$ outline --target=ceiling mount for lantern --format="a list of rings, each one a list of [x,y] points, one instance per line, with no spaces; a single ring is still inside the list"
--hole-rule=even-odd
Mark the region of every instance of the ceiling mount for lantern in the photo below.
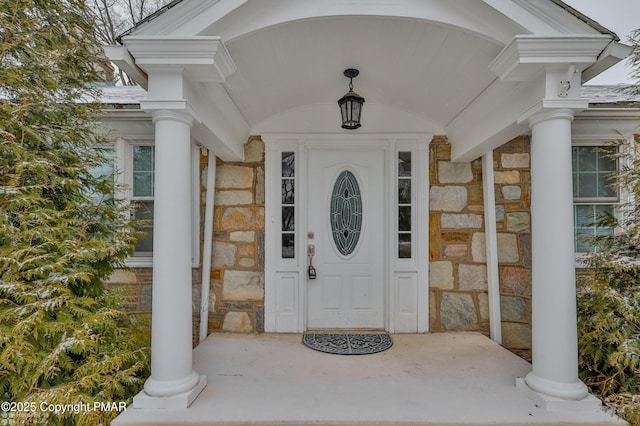
[[[341,111],[342,119],[342,128],[352,130],[361,127],[360,118],[361,116],[362,106],[365,101],[365,99],[353,91],[353,86],[352,79],[359,75],[359,70],[353,68],[349,68],[344,71],[345,76],[350,79],[349,90],[338,102]]]

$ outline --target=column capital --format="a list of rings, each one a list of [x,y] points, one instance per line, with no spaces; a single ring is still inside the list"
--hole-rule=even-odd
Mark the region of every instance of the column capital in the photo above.
[[[201,123],[202,121],[199,115],[191,105],[185,100],[162,101],[154,100],[141,101],[141,109],[151,115],[154,123],[163,120],[179,121],[184,123],[191,127],[197,123]]]
[[[589,99],[543,99],[525,111],[518,119],[518,124],[528,123],[531,128],[538,123],[549,120],[556,119],[562,119],[573,120],[575,113],[588,109]]]

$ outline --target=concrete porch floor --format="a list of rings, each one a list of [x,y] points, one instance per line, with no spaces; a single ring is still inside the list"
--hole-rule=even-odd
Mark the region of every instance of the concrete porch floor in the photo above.
[[[158,425],[173,424],[196,425],[326,425],[499,425],[608,425],[624,423],[602,410],[587,412],[549,412],[539,407],[515,386],[515,378],[524,376],[530,369],[530,364],[480,334],[464,332],[420,335],[393,335],[394,346],[379,354],[346,356],[321,353],[304,347],[300,334],[265,334],[259,335],[213,334],[194,350],[195,370],[209,378],[207,386],[190,408],[177,410],[144,410],[129,408],[114,421],[114,425]]]

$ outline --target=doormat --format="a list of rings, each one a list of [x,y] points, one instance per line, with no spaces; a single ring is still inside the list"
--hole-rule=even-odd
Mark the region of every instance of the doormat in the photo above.
[[[372,354],[384,351],[391,347],[393,343],[391,336],[386,333],[369,334],[343,333],[305,333],[303,337],[303,343],[308,347],[318,351],[332,354],[349,355],[359,355]]]

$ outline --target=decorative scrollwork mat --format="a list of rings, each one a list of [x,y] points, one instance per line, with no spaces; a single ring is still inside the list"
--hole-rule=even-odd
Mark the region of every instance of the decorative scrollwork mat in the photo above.
[[[386,333],[367,334],[355,333],[305,333],[303,337],[303,343],[308,347],[312,349],[331,354],[350,355],[358,355],[371,354],[381,352],[391,347],[393,343],[391,336]]]

